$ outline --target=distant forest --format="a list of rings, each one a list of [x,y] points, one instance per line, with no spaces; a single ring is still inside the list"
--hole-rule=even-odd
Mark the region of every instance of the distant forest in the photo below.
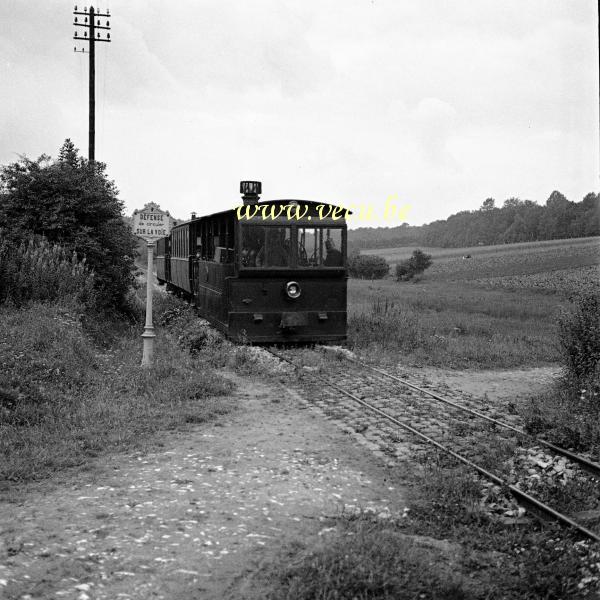
[[[349,250],[408,246],[459,247],[486,245],[593,236],[600,235],[600,194],[588,193],[581,202],[571,202],[561,192],[553,191],[544,207],[532,201],[515,198],[507,199],[499,209],[492,198],[486,199],[478,210],[459,212],[444,220],[440,220],[421,226],[411,226],[405,223],[397,227],[361,228],[349,231]]]

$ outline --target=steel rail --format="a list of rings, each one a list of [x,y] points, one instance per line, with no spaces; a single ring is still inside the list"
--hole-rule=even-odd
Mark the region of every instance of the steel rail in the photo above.
[[[488,416],[478,411],[454,402],[435,393],[420,387],[392,374],[357,359],[351,358],[346,356],[345,358],[351,362],[358,364],[408,387],[430,396],[441,402],[486,420],[494,424],[535,440],[540,444],[565,457],[577,463],[593,475],[600,476],[600,464],[583,457],[536,436],[528,433],[524,430]]]
[[[417,436],[475,470],[490,481],[509,490],[514,497],[535,508],[565,525],[570,526],[594,541],[600,542],[600,536],[582,525],[526,493],[480,466],[436,441],[420,431],[390,415],[353,394],[321,375],[309,372],[311,376],[322,381],[326,384],[368,409]],[[288,363],[297,369],[302,367],[286,357],[268,348],[264,348],[274,356]]]

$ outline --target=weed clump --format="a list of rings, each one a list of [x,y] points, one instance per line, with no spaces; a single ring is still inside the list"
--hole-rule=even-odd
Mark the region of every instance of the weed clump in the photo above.
[[[322,536],[313,546],[301,543],[291,544],[280,556],[280,561],[263,568],[259,575],[261,582],[261,598],[272,600],[282,598],[297,600],[311,600],[316,598],[408,600],[414,598],[427,598],[431,600],[467,600],[475,597],[464,589],[459,578],[451,570],[449,557],[423,547],[409,536],[403,534],[398,526],[362,515],[355,517],[341,517],[333,522],[335,531]]]
[[[60,301],[64,303],[72,303],[91,304],[94,298],[94,274],[87,265],[85,258],[80,260],[75,252],[69,252],[59,244],[52,244],[42,237],[31,236],[17,246],[4,239],[0,245],[0,303],[10,302],[16,306],[22,306],[29,302],[43,302]]]
[[[592,382],[597,384],[600,379],[600,373],[598,369],[600,361],[600,296],[596,294],[581,294],[573,298],[571,309],[563,313],[559,322],[559,340],[567,377],[578,383]]]
[[[600,323],[598,318],[600,306],[600,296],[588,293],[575,296],[569,310],[563,312],[559,322],[559,343],[562,353],[564,369],[562,377],[549,392],[540,397],[532,398],[524,411],[526,429],[533,434],[541,434],[558,445],[580,451],[592,451],[600,458]]]

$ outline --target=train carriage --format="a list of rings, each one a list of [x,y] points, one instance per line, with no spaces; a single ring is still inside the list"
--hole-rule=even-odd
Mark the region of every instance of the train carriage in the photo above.
[[[173,228],[169,237],[159,240],[157,247],[157,279],[193,302],[201,315],[231,338],[266,343],[332,341],[340,341],[346,338],[347,234],[344,209],[329,204],[303,200],[276,200],[259,202],[260,182],[241,182],[244,205],[235,209],[192,219]]]

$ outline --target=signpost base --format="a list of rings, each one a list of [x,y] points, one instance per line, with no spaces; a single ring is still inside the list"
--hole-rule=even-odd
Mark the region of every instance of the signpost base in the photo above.
[[[147,290],[146,301],[146,319],[144,333],[142,334],[143,342],[143,349],[142,366],[147,367],[151,367],[153,363],[154,343],[155,336],[152,317],[152,298],[153,276],[153,256],[154,244],[148,240],[147,245],[147,269],[146,286]]]
[[[143,347],[142,366],[148,367],[152,366],[153,362],[154,346],[154,341],[155,335],[153,327],[145,327],[145,330],[141,337],[143,338]]]

